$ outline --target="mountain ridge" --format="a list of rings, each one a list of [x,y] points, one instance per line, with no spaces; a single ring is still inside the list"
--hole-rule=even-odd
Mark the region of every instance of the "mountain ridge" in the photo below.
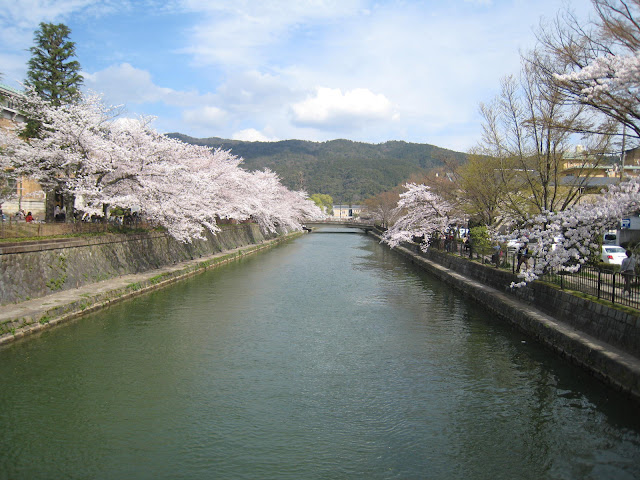
[[[179,133],[170,133],[166,136],[192,144],[224,149],[243,159],[244,168],[251,171],[267,168],[277,173],[285,186],[296,190],[305,189],[309,194],[318,193],[330,194],[336,201],[344,203],[357,202],[392,188],[405,181],[413,174],[425,174],[435,168],[443,166],[445,160],[453,160],[459,163],[466,162],[466,154],[428,144],[421,144],[395,140],[374,144],[338,139],[320,142],[293,139],[274,142],[254,142],[225,139],[218,137],[197,138]]]

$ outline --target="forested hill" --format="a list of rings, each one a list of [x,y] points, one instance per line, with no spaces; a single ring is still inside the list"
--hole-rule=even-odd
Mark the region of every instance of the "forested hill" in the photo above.
[[[269,168],[277,173],[288,188],[306,190],[309,194],[320,193],[331,195],[336,202],[356,202],[390,189],[406,180],[414,173],[423,173],[443,165],[443,160],[452,159],[462,163],[467,159],[465,154],[426,144],[409,143],[401,141],[391,141],[380,144],[371,144],[342,140],[319,142],[292,140],[273,142],[249,142],[216,138],[195,138],[177,133],[172,133],[167,136],[193,144],[222,148],[244,159],[244,167],[249,170]]]

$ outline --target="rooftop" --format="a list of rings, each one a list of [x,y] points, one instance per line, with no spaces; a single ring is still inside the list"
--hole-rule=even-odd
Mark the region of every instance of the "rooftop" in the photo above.
[[[2,83],[0,83],[0,93],[7,93],[15,95],[24,95],[24,92],[12,87]]]

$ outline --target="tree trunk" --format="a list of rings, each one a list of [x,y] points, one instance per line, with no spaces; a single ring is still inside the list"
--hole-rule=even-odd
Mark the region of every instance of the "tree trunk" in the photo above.
[[[50,190],[46,192],[45,201],[45,223],[51,223],[55,222],[55,216],[54,212],[56,203],[56,194],[54,190]]]
[[[69,194],[64,196],[64,204],[66,212],[65,223],[75,223],[75,212],[74,208],[75,202],[75,196]]]

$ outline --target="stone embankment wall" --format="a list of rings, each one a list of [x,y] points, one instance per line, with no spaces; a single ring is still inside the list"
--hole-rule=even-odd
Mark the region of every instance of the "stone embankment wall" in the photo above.
[[[255,224],[227,225],[216,235],[208,235],[206,240],[197,240],[189,244],[181,243],[160,232],[129,235],[104,235],[33,244],[24,244],[12,246],[0,246],[0,305],[19,302],[74,288],[127,274],[143,272],[165,266],[212,255],[227,250],[248,245],[258,244],[276,236],[265,237]]]
[[[535,282],[523,288],[510,289],[511,283],[520,281],[513,273],[434,250],[423,252],[415,245],[404,245],[394,249],[421,268],[428,271],[484,306],[495,314],[554,350],[564,357],[589,371],[598,378],[640,401],[640,317],[637,312],[626,309],[620,309],[576,296],[540,282]],[[370,233],[380,239],[377,232]]]
[[[482,264],[434,250],[423,253],[416,247],[414,251],[428,259],[457,272],[512,295],[519,300],[602,341],[619,348],[635,356],[640,357],[640,314],[629,309],[623,310],[601,303],[577,296],[541,282],[534,282],[524,287],[511,289],[510,284],[522,281],[510,271],[499,270],[489,265]]]

